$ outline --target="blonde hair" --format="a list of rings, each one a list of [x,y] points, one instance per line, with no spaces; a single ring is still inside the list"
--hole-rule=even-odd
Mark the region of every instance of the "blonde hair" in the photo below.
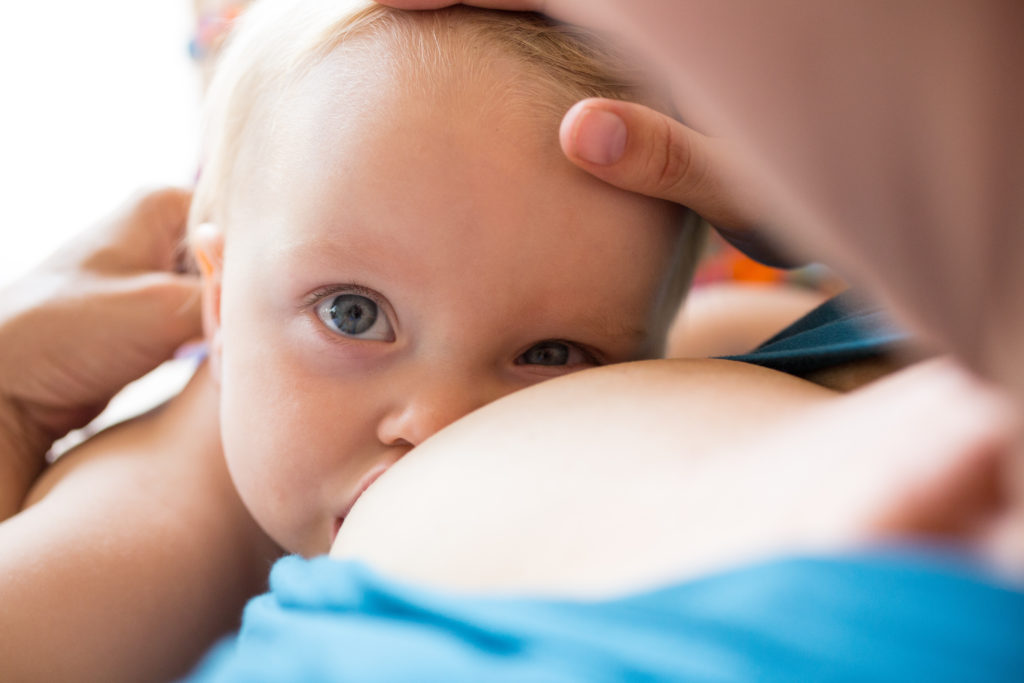
[[[552,118],[552,145],[556,144],[557,119],[576,101],[590,96],[635,101],[669,114],[674,112],[667,90],[652,83],[646,71],[612,42],[585,29],[556,23],[538,14],[487,10],[458,5],[440,10],[414,12],[391,9],[366,0],[260,0],[249,9],[230,36],[207,97],[204,159],[189,219],[190,229],[202,222],[215,222],[225,230],[230,223],[227,207],[242,174],[235,171],[245,145],[259,144],[276,104],[287,100],[290,87],[339,47],[357,39],[372,38],[385,41],[392,63],[367,63],[370,69],[417,69],[427,77],[411,81],[429,89],[433,74],[457,71],[483,75],[495,53],[518,60],[525,70],[508,97]],[[681,212],[681,235],[673,271],[662,297],[665,307],[678,308],[689,286],[707,227],[692,210]]]

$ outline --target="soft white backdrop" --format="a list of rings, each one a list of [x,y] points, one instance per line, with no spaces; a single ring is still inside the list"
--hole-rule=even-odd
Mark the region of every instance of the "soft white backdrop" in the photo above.
[[[195,175],[199,120],[199,77],[187,53],[194,20],[191,0],[0,0],[0,173],[0,288],[43,258],[67,238],[103,217],[139,188],[164,184],[190,185]],[[175,391],[188,379],[193,362],[181,360],[168,363],[147,377],[129,386],[88,430],[72,434],[54,446],[56,455],[99,428],[150,407]]]
[[[60,242],[103,216],[139,187],[161,184],[190,184],[195,172],[199,114],[199,78],[188,56],[188,41],[194,24],[190,0],[4,0],[0,14],[0,287],[46,256]]]

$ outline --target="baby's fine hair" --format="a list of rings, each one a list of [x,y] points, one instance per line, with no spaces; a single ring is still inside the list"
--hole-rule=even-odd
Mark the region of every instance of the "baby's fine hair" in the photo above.
[[[412,72],[415,78],[403,80],[403,87],[430,88],[434,80],[451,73],[486,76],[494,57],[512,58],[523,65],[522,77],[500,94],[512,104],[524,104],[549,120],[544,122],[556,146],[558,121],[573,103],[588,96],[634,101],[671,115],[674,111],[667,89],[654,83],[649,70],[611,41],[583,28],[559,24],[538,14],[487,10],[458,5],[434,11],[401,11],[364,0],[262,0],[254,4],[237,23],[219,62],[207,96],[203,159],[189,220],[190,229],[203,222],[213,222],[230,234],[232,198],[247,174],[237,171],[244,149],[251,155],[273,131],[273,117],[279,103],[287,102],[291,87],[336,49],[357,40],[384,46],[388,59],[381,61],[377,50],[368,50],[367,69]],[[666,311],[676,311],[689,287],[706,231],[705,223],[691,210],[680,212],[680,240],[673,274],[661,299]]]

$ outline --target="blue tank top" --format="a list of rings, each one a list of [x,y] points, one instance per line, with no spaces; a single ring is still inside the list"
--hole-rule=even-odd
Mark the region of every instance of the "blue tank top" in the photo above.
[[[866,302],[857,292],[849,291],[829,300],[748,353],[722,357],[726,359],[755,364],[799,376],[854,361],[887,355],[910,339],[909,334],[896,325],[880,307]]]
[[[227,682],[312,681],[488,683],[559,682],[589,683],[646,681],[733,682],[833,681],[1019,683],[1024,677],[1024,594],[956,558],[918,549],[833,557],[782,558],[611,600],[585,601],[464,596],[388,580],[359,563],[291,557],[280,560],[271,573],[269,594],[254,599],[246,609],[240,635],[218,647],[189,680]]]

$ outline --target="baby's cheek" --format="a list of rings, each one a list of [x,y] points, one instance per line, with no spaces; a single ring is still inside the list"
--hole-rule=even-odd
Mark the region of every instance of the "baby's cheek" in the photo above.
[[[294,502],[296,496],[287,493],[297,485],[293,480],[299,472],[288,467],[288,459],[282,456],[282,452],[292,440],[285,430],[289,424],[288,409],[272,397],[279,394],[254,386],[253,377],[246,373],[240,376],[229,362],[225,367],[222,385],[221,424],[225,457],[232,480],[246,507],[260,526],[279,543],[287,544],[293,524],[288,518],[290,512],[289,501]]]

